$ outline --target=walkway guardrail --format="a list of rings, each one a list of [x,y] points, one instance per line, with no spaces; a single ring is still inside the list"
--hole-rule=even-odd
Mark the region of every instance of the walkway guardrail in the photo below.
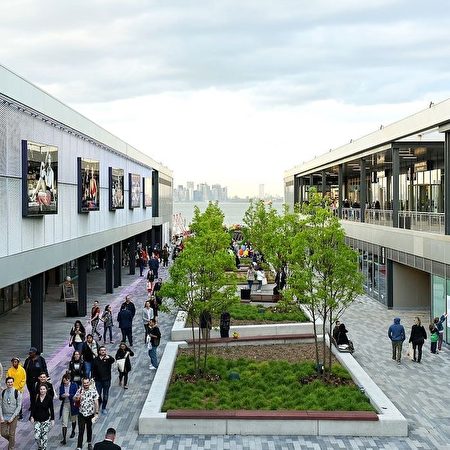
[[[360,222],[361,214],[361,209],[357,208],[342,208],[342,219],[351,221]]]
[[[399,221],[399,228],[415,230],[416,231],[421,231],[439,234],[445,234],[445,220],[444,213],[423,212],[413,211],[400,211],[398,215]]]
[[[393,210],[371,209],[365,209],[365,222],[371,224],[393,227]]]

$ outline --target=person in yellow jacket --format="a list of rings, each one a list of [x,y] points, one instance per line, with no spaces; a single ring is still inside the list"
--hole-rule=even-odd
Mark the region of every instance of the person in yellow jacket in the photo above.
[[[11,360],[11,367],[7,371],[6,376],[14,378],[14,383],[13,385],[16,390],[23,394],[24,388],[26,384],[26,372],[20,363],[20,359],[14,356]],[[19,421],[23,418],[21,409],[19,416]]]

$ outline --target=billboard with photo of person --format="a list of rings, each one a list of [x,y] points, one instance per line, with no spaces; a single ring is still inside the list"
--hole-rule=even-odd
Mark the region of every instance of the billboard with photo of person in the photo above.
[[[144,200],[143,204],[144,208],[151,208],[152,206],[152,177],[144,177],[143,180],[143,186]]]
[[[129,209],[140,208],[141,186],[141,175],[129,173]]]
[[[96,211],[100,209],[100,186],[99,181],[100,172],[99,161],[78,157],[78,211],[81,213],[86,213],[92,211]]]
[[[58,192],[57,188],[58,174],[58,149],[56,146],[24,140],[22,140],[22,214],[24,217],[41,216],[47,214],[57,214],[58,210]]]
[[[112,212],[117,209],[124,209],[124,169],[109,167],[109,208]]]

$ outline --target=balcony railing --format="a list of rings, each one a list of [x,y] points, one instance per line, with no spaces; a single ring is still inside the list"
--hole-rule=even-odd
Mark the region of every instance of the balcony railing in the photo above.
[[[365,222],[371,224],[393,227],[393,214],[392,210],[372,209],[365,209]]]
[[[361,212],[362,211],[358,208],[342,208],[342,219],[347,220],[353,221],[360,222]]]
[[[445,222],[444,213],[423,212],[411,211],[400,211],[398,216],[399,220],[399,228],[401,228],[440,234],[445,234]]]

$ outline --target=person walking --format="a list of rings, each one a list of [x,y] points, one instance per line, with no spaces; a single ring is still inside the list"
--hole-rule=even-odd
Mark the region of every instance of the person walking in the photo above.
[[[85,340],[86,333],[85,329],[80,320],[76,320],[70,332],[69,346],[73,346],[74,350],[77,351],[81,352],[83,344]]]
[[[247,271],[246,277],[247,281],[248,288],[251,292],[255,277],[256,273],[254,269],[253,265],[250,265]]]
[[[106,408],[108,400],[109,395],[109,391],[111,384],[111,377],[112,379],[111,370],[112,366],[116,360],[111,356],[107,354],[106,347],[102,346],[99,349],[99,355],[94,359],[92,367],[92,375],[95,380],[95,384],[97,391],[99,395],[99,405],[101,405],[102,414],[107,414]]]
[[[437,351],[441,351],[442,347],[444,332],[444,328],[443,324],[445,321],[447,317],[447,313],[444,314],[440,316],[442,317],[436,317],[434,318],[434,322],[439,334],[438,339]]]
[[[438,353],[437,348],[439,337],[439,331],[434,320],[430,323],[429,327],[430,333],[431,353],[436,354]]]
[[[116,430],[113,428],[108,428],[105,435],[105,439],[103,441],[99,442],[94,445],[94,450],[121,450],[120,446],[114,443],[116,436]]]
[[[85,368],[83,360],[81,355],[79,351],[74,351],[70,362],[69,363],[69,369],[68,371],[71,381],[76,383],[79,386],[81,386],[81,382],[85,375]]]
[[[130,311],[126,306],[122,305],[121,309],[117,317],[117,322],[122,334],[122,342],[126,342],[127,338],[130,346],[133,346],[132,325],[133,317]]]
[[[94,301],[93,305],[91,309],[91,319],[92,335],[97,337],[98,340],[101,340],[101,335],[97,329],[100,321],[101,310],[99,304],[98,300]]]
[[[74,404],[73,399],[77,392],[79,385],[72,381],[69,373],[65,373],[62,378],[59,390],[59,398],[61,402],[59,414],[62,424],[62,439],[60,443],[65,446],[67,442],[67,431],[69,422],[71,422],[71,431],[70,438],[75,437],[76,418],[78,411]]]
[[[263,272],[262,268],[258,267],[258,268],[256,271],[256,279],[258,283],[257,292],[260,292],[262,288],[263,280],[265,277],[264,270]]]
[[[124,308],[128,310],[131,314],[133,320],[136,313],[136,308],[132,300],[130,295],[125,296],[125,300],[122,304],[120,309]]]
[[[23,366],[25,370],[26,374],[26,383],[30,398],[30,411],[32,408],[33,404],[36,397],[35,386],[38,380],[39,375],[43,371],[48,374],[46,361],[37,351],[36,347],[31,347],[29,350],[29,355],[26,359]]]
[[[99,345],[94,339],[92,334],[88,334],[82,348],[82,356],[84,364],[85,376],[90,379],[91,377],[92,363],[94,358],[98,356]]]
[[[24,390],[26,383],[26,374],[25,370],[20,363],[20,359],[14,356],[11,360],[11,367],[8,368],[6,375],[6,377],[12,377],[14,381],[13,385],[15,389],[23,395]],[[20,420],[23,418],[22,411],[22,407],[19,413],[18,420]]]
[[[34,436],[39,450],[47,450],[49,428],[54,425],[54,418],[53,397],[49,394],[47,384],[39,384],[38,391],[31,413],[30,421],[34,424]]]
[[[402,344],[405,339],[405,331],[403,325],[400,324],[400,318],[396,317],[393,324],[391,324],[388,330],[388,336],[392,343],[392,359],[397,361],[400,366],[401,360]]]
[[[168,244],[166,243],[163,248],[161,254],[162,259],[163,263],[163,267],[168,267],[169,253],[170,253]]]
[[[134,356],[134,352],[123,342],[121,342],[117,351],[115,357],[117,364],[119,375],[119,386],[122,386],[122,379],[123,381],[123,388],[128,390],[128,374],[131,370],[131,364],[130,357]]]
[[[158,277],[159,264],[159,260],[155,254],[153,254],[148,264],[149,265],[149,269],[151,269],[154,275],[154,278],[157,279]]]
[[[17,423],[21,410],[23,397],[21,392],[14,387],[14,379],[10,376],[6,376],[6,388],[1,392],[0,411],[0,424],[1,436],[8,441],[8,450],[13,450],[15,446],[15,436]]]
[[[144,344],[148,343],[147,342],[147,336],[149,335],[150,331],[149,324],[150,326],[150,320],[154,318],[154,313],[149,300],[148,299],[145,303],[142,313],[142,317],[144,328],[145,335],[144,336]]]
[[[84,433],[86,428],[87,436],[88,450],[92,450],[92,425],[98,417],[99,407],[98,399],[99,395],[95,387],[89,378],[85,378],[82,383],[82,387],[80,387],[74,397],[74,402],[79,405],[78,420],[78,431],[77,450],[81,450],[83,445]]]
[[[108,331],[109,333],[109,337],[111,345],[113,343],[112,338],[112,331],[113,323],[112,310],[110,305],[107,305],[103,313],[101,320],[103,321],[104,325],[103,339],[105,344],[106,344],[106,338]]]
[[[413,361],[420,363],[422,358],[422,349],[425,339],[427,339],[427,334],[424,327],[422,326],[420,318],[416,316],[415,321],[412,327],[410,336],[409,343],[412,343],[413,349]],[[417,350],[417,356],[416,353],[416,348]]]
[[[156,370],[158,366],[157,352],[157,348],[160,344],[161,334],[159,328],[156,323],[156,321],[154,318],[150,320],[150,333],[147,338],[148,354],[150,358],[151,362],[150,367],[149,365],[150,370]]]

